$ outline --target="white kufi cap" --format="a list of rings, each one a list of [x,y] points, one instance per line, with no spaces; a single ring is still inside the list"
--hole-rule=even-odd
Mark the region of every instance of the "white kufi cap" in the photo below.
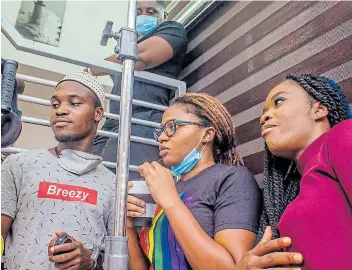
[[[88,88],[95,93],[100,101],[102,106],[104,107],[105,103],[105,93],[104,88],[100,82],[90,73],[83,71],[77,71],[71,73],[67,75],[60,81],[58,83],[56,87],[61,83],[65,81],[74,81],[80,83]]]

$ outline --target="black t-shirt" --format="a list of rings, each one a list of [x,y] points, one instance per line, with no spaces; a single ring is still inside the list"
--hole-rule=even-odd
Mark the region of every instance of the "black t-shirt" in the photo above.
[[[145,70],[145,71],[165,76],[176,79],[179,75],[183,64],[186,53],[188,40],[187,39],[187,34],[182,24],[172,21],[168,21],[159,25],[155,31],[148,35],[139,39],[138,43],[154,36],[160,37],[166,40],[173,49],[174,54],[172,58],[166,62],[156,67]],[[134,82],[134,89],[133,98],[136,99],[162,105],[167,106],[169,105],[169,101],[174,95],[173,91],[160,86],[150,84],[136,80]],[[151,111],[151,109],[134,105],[132,108],[133,114],[142,113],[138,118],[149,120],[150,118],[150,113],[143,114],[142,112]],[[121,94],[121,76],[117,76],[112,90],[112,94],[119,95]],[[119,102],[110,100],[110,112],[117,114],[119,114]]]
[[[176,79],[179,75],[185,58],[187,47],[187,35],[183,26],[177,22],[171,21],[161,23],[154,32],[138,40],[138,43],[153,36],[159,36],[168,42],[173,49],[174,54],[172,58],[166,62],[156,67],[146,70],[146,71]],[[135,80],[133,98],[136,99],[166,106],[170,105],[169,102],[173,97],[175,93],[171,90],[163,87],[142,82]],[[132,165],[139,165],[145,162],[150,162],[159,158],[159,152],[157,147],[149,145],[131,142],[131,152],[130,161]],[[117,139],[112,138],[97,136],[94,143],[93,152],[95,154],[103,156],[104,160],[116,162]],[[132,105],[132,117],[157,122],[161,122],[163,112],[144,107]],[[146,138],[153,139],[153,128],[142,125],[132,124],[132,135]],[[118,121],[113,119],[107,118],[101,130],[113,132],[118,132]],[[117,75],[111,94],[121,95],[121,75]],[[110,100],[110,113],[120,114],[120,102],[116,101]],[[139,177],[138,172],[133,177]],[[113,80],[115,76],[111,76]]]
[[[229,166],[221,164],[216,164],[204,170],[194,177],[185,182],[179,181],[176,185],[176,187],[181,199],[188,208],[203,230],[213,239],[217,232],[227,229],[242,229],[257,233],[262,205],[260,190],[254,178],[247,168],[242,166]],[[141,233],[141,243],[143,250],[153,265],[153,269],[191,269],[168,221],[167,217],[161,208],[157,207],[153,222],[153,226],[143,229]]]

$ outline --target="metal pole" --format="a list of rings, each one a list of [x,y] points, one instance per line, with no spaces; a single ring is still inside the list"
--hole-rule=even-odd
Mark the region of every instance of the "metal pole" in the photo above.
[[[114,232],[113,236],[107,236],[105,240],[105,269],[110,270],[115,269],[124,270],[128,270],[128,239],[126,236],[126,217],[127,211],[126,207],[127,191],[127,183],[129,179],[129,167],[130,145],[131,130],[132,104],[134,77],[134,63],[136,56],[132,57],[127,54],[137,54],[136,40],[137,36],[135,32],[124,31],[130,36],[128,40],[130,48],[126,48],[124,39],[124,32],[121,32],[121,56],[123,51],[127,52],[126,56],[123,60],[123,65],[121,85],[120,116],[118,141],[117,160],[116,183],[114,227]],[[136,0],[130,0],[128,6],[128,16],[127,29],[135,31],[137,4]]]
[[[119,131],[118,150],[117,161],[118,159],[117,172],[117,181],[115,203],[116,203],[115,210],[114,235],[117,236],[126,236],[126,206],[127,188],[127,184],[129,177],[129,172],[128,168],[129,164],[130,148],[131,124],[132,107],[133,83],[133,79],[134,61],[132,60],[126,59],[123,64],[123,73],[121,87],[120,120]]]
[[[118,161],[116,177],[115,213],[114,232],[114,236],[126,236],[126,209],[127,187],[127,183],[129,179],[129,167],[130,145],[131,127],[132,107],[132,103],[134,79],[134,61],[130,59],[124,59],[123,64],[121,87],[120,115],[119,134],[117,159]],[[128,9],[127,27],[134,30],[136,23],[136,12],[137,4],[136,0],[129,0]]]

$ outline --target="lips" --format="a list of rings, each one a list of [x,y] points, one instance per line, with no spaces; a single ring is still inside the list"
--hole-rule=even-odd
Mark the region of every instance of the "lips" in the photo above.
[[[56,118],[52,123],[53,126],[57,127],[61,127],[66,126],[72,123],[73,122],[63,118]]]
[[[164,157],[167,153],[169,150],[170,149],[164,146],[160,145],[159,146],[159,155],[162,157]]]
[[[262,134],[261,132],[262,137],[263,137],[275,128],[277,127],[274,125],[263,125],[261,131],[262,129]]]

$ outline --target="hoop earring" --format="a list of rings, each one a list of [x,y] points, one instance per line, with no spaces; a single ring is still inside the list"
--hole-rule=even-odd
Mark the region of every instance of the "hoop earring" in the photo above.
[[[285,182],[288,176],[291,172],[292,166],[294,165],[294,161],[291,161],[291,162],[288,169],[286,174],[284,178],[284,182]],[[295,170],[294,168],[293,173],[296,171],[297,167],[295,167]]]

